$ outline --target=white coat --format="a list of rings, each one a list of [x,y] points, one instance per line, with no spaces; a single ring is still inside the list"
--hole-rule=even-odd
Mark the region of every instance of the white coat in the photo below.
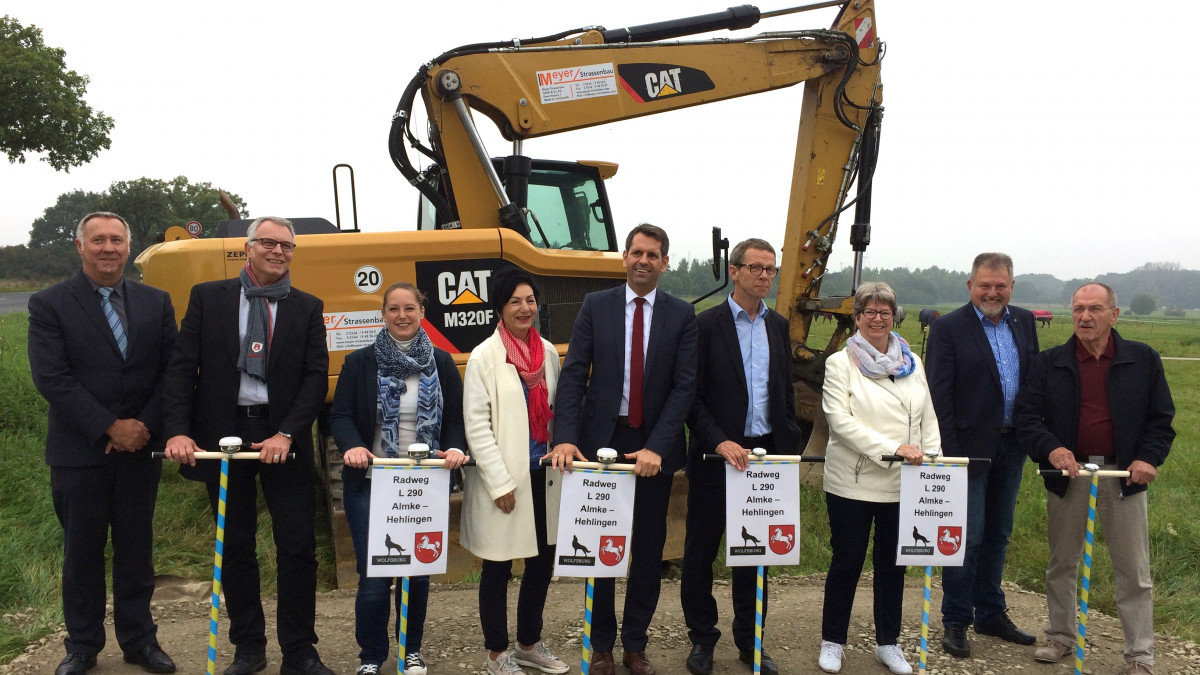
[[[538,554],[530,483],[529,416],[521,381],[514,366],[506,362],[506,349],[496,331],[471,353],[465,371],[463,411],[467,442],[475,467],[464,467],[465,481],[459,541],[463,547],[480,558],[496,561],[532,557]],[[547,544],[556,541],[561,484],[558,471],[546,470]],[[552,405],[561,364],[554,344],[542,339],[545,355],[545,377]],[[515,490],[515,509],[506,515],[497,507],[494,500]]]
[[[914,354],[915,370],[910,375],[892,380],[888,378],[874,379],[866,377],[851,360],[847,351],[843,350],[827,358],[822,403],[830,431],[823,478],[825,491],[841,497],[871,502],[898,502],[900,494],[900,462],[883,462],[881,456],[894,454],[900,445],[914,444],[923,452],[934,450],[941,455],[941,439],[937,420],[921,360]]]

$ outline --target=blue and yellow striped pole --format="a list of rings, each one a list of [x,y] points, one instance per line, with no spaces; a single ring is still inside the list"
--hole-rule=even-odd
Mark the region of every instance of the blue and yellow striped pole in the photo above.
[[[756,593],[755,642],[754,652],[753,671],[756,675],[761,673],[761,666],[763,619],[764,579],[764,565],[757,566]]]
[[[222,570],[227,493],[229,473],[230,452],[225,452],[221,458],[216,537],[214,551],[214,568],[212,589],[207,667],[207,675],[214,675],[216,666],[217,637],[220,602],[222,587]],[[237,440],[236,446],[230,444],[230,447],[241,447],[240,439],[222,438],[221,443],[222,448],[226,449],[226,441]]]
[[[920,643],[919,670],[923,671],[927,670],[928,639],[929,627],[929,614],[931,595],[931,588],[932,566],[925,567],[921,631]]]
[[[398,617],[399,627],[397,659],[397,673],[401,675],[405,672],[406,645],[409,601],[410,581],[410,577],[406,576],[402,578],[401,595],[401,603],[400,616]]]
[[[1084,554],[1084,565],[1081,590],[1078,629],[1074,675],[1081,675],[1082,671],[1085,643],[1090,586],[1090,577],[1092,562],[1098,486],[1098,477],[1097,468],[1091,470],[1088,510],[1088,515]]]
[[[594,595],[594,577],[588,577],[586,587],[584,631],[583,630],[581,671],[582,675],[588,675],[590,662],[591,650],[591,636],[592,618]]]

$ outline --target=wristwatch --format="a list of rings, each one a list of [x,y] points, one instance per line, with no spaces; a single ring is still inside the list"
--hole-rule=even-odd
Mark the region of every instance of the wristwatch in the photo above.
[[[288,439],[289,441],[293,441],[293,435],[289,433],[282,431],[278,431],[277,434],[283,437]]]

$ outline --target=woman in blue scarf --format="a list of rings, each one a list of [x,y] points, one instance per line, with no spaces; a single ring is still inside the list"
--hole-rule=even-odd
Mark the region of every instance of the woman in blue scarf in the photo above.
[[[367,542],[371,483],[367,467],[371,457],[406,457],[410,443],[426,443],[451,470],[466,462],[462,406],[462,380],[450,354],[434,347],[421,325],[426,298],[414,285],[400,281],[385,291],[382,315],[384,324],[374,344],[349,354],[340,373],[329,419],[331,431],[344,460],[343,483],[344,506],[356,554],[359,579],[355,610],[360,663],[355,675],[376,675],[390,654],[388,632],[393,579],[366,576]],[[420,651],[429,587],[428,576],[411,577],[404,672],[410,675],[425,675],[428,671]],[[397,623],[400,615],[401,596],[395,593]]]

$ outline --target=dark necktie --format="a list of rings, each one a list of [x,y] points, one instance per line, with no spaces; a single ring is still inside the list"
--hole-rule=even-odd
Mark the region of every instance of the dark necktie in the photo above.
[[[643,421],[643,411],[642,400],[644,357],[643,339],[644,333],[643,306],[647,300],[638,296],[635,300],[635,309],[633,318],[631,344],[630,379],[628,419],[629,426],[633,428],[641,428]]]
[[[110,296],[114,289],[110,287],[100,287],[96,290],[101,296],[101,308],[116,340],[119,349],[123,358],[127,358],[128,351],[127,338],[126,334],[119,317],[113,305],[110,300]]]

